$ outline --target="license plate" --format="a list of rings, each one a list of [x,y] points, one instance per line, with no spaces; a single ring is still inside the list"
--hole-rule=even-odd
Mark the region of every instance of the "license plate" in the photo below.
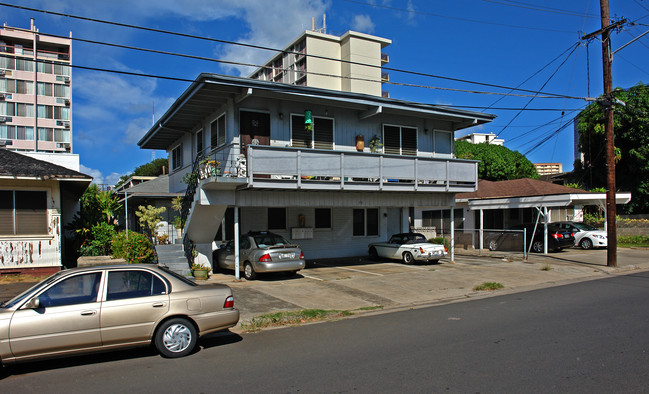
[[[279,256],[280,259],[290,259],[294,258],[295,254],[293,253],[280,253]]]

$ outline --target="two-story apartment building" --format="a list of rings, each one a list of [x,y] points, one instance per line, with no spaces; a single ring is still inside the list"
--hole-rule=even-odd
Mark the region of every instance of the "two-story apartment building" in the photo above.
[[[453,207],[456,193],[475,191],[477,187],[477,161],[454,159],[454,131],[489,122],[495,116],[441,106],[390,99],[372,95],[284,84],[211,74],[201,74],[175,102],[138,143],[142,149],[163,149],[169,153],[170,171],[170,192],[183,192],[189,183],[188,194],[192,203],[184,230],[185,236],[199,246],[198,250],[211,262],[211,244],[217,235],[231,239],[235,234],[255,230],[270,230],[292,239],[301,245],[307,259],[362,255],[366,253],[368,243],[389,238],[390,234],[409,230],[415,209]]]

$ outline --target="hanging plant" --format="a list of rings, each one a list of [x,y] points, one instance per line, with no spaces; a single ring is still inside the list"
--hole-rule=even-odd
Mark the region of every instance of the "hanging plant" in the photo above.
[[[370,151],[373,153],[381,152],[380,151],[383,145],[379,136],[375,135],[374,135],[370,141],[369,143]]]

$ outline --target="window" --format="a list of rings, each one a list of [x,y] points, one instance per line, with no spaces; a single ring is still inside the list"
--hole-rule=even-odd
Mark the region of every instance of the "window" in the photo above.
[[[38,131],[38,140],[43,141],[52,141],[54,140],[54,136],[53,129],[51,128],[40,128],[39,126]]]
[[[453,146],[452,138],[452,133],[443,131],[435,131],[435,153],[444,154],[448,154],[448,155],[452,154],[452,144]]]
[[[292,147],[309,148],[333,150],[334,141],[334,120],[330,118],[317,117],[313,117],[313,125],[312,130],[307,130],[304,123],[304,115],[291,115],[291,124],[292,136],[291,143]]]
[[[268,221],[268,229],[286,229],[286,208],[268,208],[268,213],[267,217]]]
[[[38,105],[37,108],[38,114],[38,118],[49,119],[54,119],[54,110],[52,106],[44,105]]]
[[[422,212],[422,227],[426,228],[430,228],[434,227],[439,234],[446,234],[450,233],[450,209],[444,210],[431,210]],[[462,208],[456,208],[454,211],[454,225],[455,229],[464,229],[464,212]],[[495,227],[486,227],[490,229]]]
[[[183,166],[182,148],[182,144],[180,144],[172,150],[172,170],[176,170]]]
[[[331,229],[331,208],[315,208],[315,228],[326,229]]]
[[[375,207],[370,209],[353,209],[353,236],[375,236],[379,234],[379,210]]]
[[[44,191],[18,191],[4,190],[0,192],[0,234],[5,235],[39,235],[48,234],[47,217],[47,193]]]
[[[383,137],[384,153],[391,154],[415,156],[417,155],[417,128],[388,125],[383,125]]]
[[[108,280],[107,301],[131,298],[147,297],[157,295],[167,294],[166,284],[160,278],[147,271],[140,271],[128,270],[126,271],[115,271],[109,272]]]
[[[100,272],[78,275],[65,279],[57,283],[44,292],[39,295],[39,302],[41,308],[53,307],[96,302],[99,284],[101,277]]]
[[[202,154],[203,148],[203,130],[199,130],[196,135],[196,149],[197,155],[198,155]]]
[[[226,134],[225,127],[225,113],[211,123],[211,146],[216,147],[225,144],[225,138]]]

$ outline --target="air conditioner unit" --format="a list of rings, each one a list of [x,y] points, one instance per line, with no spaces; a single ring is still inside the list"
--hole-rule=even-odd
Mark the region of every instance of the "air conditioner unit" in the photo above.
[[[56,123],[57,126],[63,126],[63,121],[59,120],[57,120]]]
[[[68,99],[64,100],[64,104],[67,106],[69,106],[71,102],[69,101],[71,100]]]
[[[5,70],[0,70],[0,76],[5,76],[6,72]]]
[[[0,101],[3,100],[5,100],[5,94],[0,94]]]
[[[64,76],[63,79],[64,83],[68,83],[70,82],[70,78],[66,76]]]
[[[12,121],[12,117],[4,116],[0,116],[0,123],[10,122]]]
[[[70,143],[57,143],[56,145],[57,149],[69,149],[70,147]]]
[[[68,122],[63,122],[63,125],[64,129],[70,129],[70,123]]]

